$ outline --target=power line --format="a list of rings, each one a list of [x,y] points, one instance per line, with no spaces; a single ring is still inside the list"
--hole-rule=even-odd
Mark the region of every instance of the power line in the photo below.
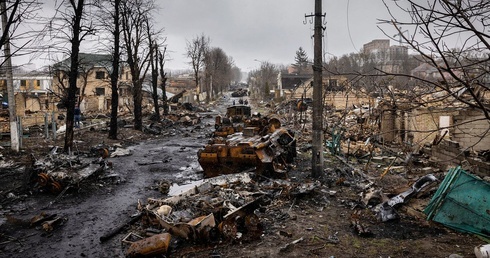
[[[352,45],[356,52],[359,52],[355,46],[351,35],[349,21],[349,8],[350,0],[348,0],[347,3],[347,24],[348,34]]]

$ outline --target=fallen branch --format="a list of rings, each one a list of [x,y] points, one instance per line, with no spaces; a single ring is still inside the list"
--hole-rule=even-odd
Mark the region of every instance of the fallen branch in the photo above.
[[[110,239],[114,236],[119,233],[128,226],[133,224],[137,221],[142,217],[142,213],[138,213],[137,215],[133,217],[127,222],[117,227],[100,237],[100,242],[104,242]]]

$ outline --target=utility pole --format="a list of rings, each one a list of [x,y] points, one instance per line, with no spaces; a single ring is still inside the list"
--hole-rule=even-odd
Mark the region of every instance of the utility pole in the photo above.
[[[315,0],[314,27],[314,59],[313,70],[314,74],[313,81],[313,120],[312,125],[313,129],[312,142],[312,177],[317,178],[321,176],[323,172],[323,116],[322,81],[322,32],[323,28],[322,23],[322,0]]]
[[[11,149],[16,152],[19,152],[20,147],[19,138],[19,133],[17,123],[17,119],[15,105],[15,99],[13,81],[12,67],[10,47],[10,39],[8,31],[5,38],[4,53],[5,59],[4,66],[4,70],[6,75],[6,79],[8,99],[9,115],[10,132],[11,144]],[[0,11],[2,14],[2,31],[5,31],[7,27],[7,19],[6,0],[0,0]]]

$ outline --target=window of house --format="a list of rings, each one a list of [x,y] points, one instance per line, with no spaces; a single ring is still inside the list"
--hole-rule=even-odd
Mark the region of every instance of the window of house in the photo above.
[[[105,72],[103,71],[96,71],[95,77],[97,78],[95,79],[105,79]]]
[[[33,80],[33,86],[35,90],[39,90],[41,85],[41,81],[39,80]]]
[[[27,85],[27,80],[20,80],[20,86],[22,87],[26,87]]]
[[[101,96],[105,95],[105,88],[99,87],[101,88],[97,88],[95,89],[95,93],[97,96]]]
[[[439,119],[439,123],[440,135],[443,137],[449,137],[449,131],[448,127],[452,126],[451,125],[451,117],[449,116],[440,116]]]

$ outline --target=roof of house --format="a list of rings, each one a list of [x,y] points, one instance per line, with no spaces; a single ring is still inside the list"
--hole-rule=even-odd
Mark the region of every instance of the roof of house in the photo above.
[[[282,89],[289,89],[291,90],[296,88],[302,84],[303,83],[309,80],[314,76],[310,74],[281,74],[281,79]]]
[[[418,66],[411,71],[412,73],[421,72],[426,72],[428,73],[437,71],[437,68],[427,63],[422,63],[422,64]]]
[[[83,53],[79,53],[80,70],[88,70],[95,67],[103,67],[110,71],[112,67],[112,56],[109,54],[101,54]],[[53,65],[56,69],[63,70],[68,70],[71,64],[70,57],[69,57]]]

